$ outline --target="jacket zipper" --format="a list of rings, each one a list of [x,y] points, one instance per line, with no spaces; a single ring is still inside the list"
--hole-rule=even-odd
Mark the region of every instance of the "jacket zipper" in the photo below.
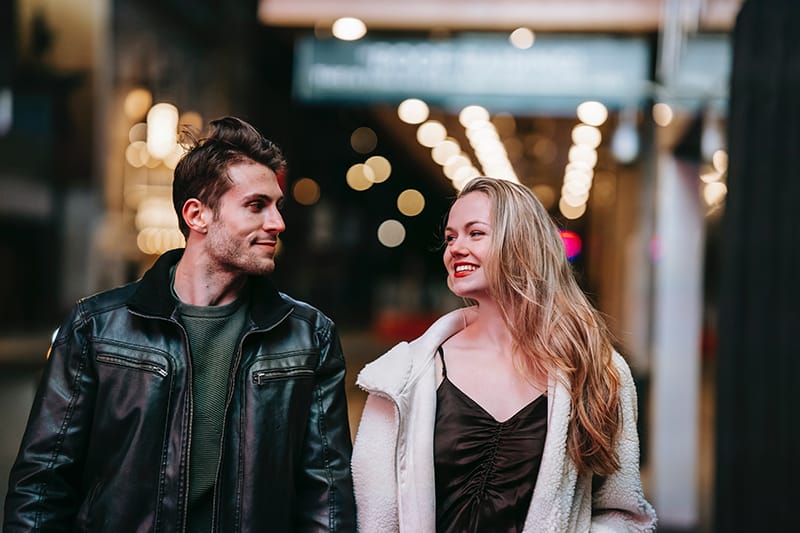
[[[212,512],[212,522],[211,529],[212,533],[217,531],[218,526],[217,521],[217,517],[219,505],[218,500],[220,484],[221,469],[224,452],[225,436],[225,429],[227,422],[227,417],[235,388],[236,376],[238,373],[244,343],[247,338],[253,334],[258,333],[265,333],[273,329],[287,318],[294,311],[291,308],[289,311],[269,327],[262,329],[252,329],[244,333],[241,337],[229,376],[228,388],[228,392],[223,413],[223,417],[220,436],[219,454],[215,479]]]
[[[109,364],[114,365],[137,369],[157,374],[162,377],[167,377],[169,372],[161,366],[156,364],[137,361],[122,357],[102,354],[98,354],[95,360]]]
[[[188,395],[188,418],[186,454],[185,480],[183,486],[184,491],[183,506],[183,517],[181,531],[183,533],[187,531],[188,510],[189,488],[189,474],[191,450],[191,443],[193,416],[193,395],[192,360],[188,342],[188,334],[182,324],[177,320],[171,317],[165,317],[145,314],[130,310],[134,314],[149,319],[162,320],[175,325],[180,329],[183,335],[184,350],[188,377],[187,381]],[[185,473],[181,471],[181,476]]]
[[[264,370],[253,373],[253,383],[257,385],[261,385],[270,381],[285,379],[298,376],[309,376],[314,374],[314,370],[303,368],[296,368],[292,369],[284,369]]]

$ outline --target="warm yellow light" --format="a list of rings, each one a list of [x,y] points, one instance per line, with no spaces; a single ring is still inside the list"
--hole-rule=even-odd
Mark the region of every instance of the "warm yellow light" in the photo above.
[[[452,138],[447,138],[438,143],[432,148],[431,155],[432,159],[438,164],[443,166],[449,158],[461,154],[461,149],[458,141]]]
[[[159,255],[171,249],[185,247],[185,240],[181,232],[177,229],[156,228],[148,227],[140,231],[137,236],[137,247],[144,253],[150,255]]]
[[[446,138],[447,134],[445,127],[441,122],[434,120],[428,120],[418,127],[416,136],[419,143],[424,146],[431,148]]]
[[[178,220],[170,198],[166,197],[151,196],[143,199],[139,205],[134,221],[136,228],[140,230],[150,227],[170,229],[178,227]]]
[[[460,191],[471,180],[481,175],[479,170],[473,166],[465,166],[460,168],[456,171],[452,181],[455,188]]]
[[[346,176],[346,182],[351,188],[357,191],[362,191],[371,187],[374,182],[374,174],[371,168],[363,164],[355,164],[348,169]]]
[[[389,161],[385,157],[376,155],[369,158],[365,161],[365,165],[372,170],[372,179],[373,183],[380,183],[386,181],[389,177],[392,171],[392,167]]]
[[[135,124],[130,128],[128,137],[130,142],[133,143],[139,141],[146,141],[147,133],[147,126],[145,122],[140,122]]]
[[[703,192],[704,198],[708,206],[713,206],[722,202],[727,194],[727,188],[725,184],[721,182],[712,182],[704,185]]]
[[[408,189],[399,194],[397,201],[397,207],[401,213],[407,216],[415,216],[423,211],[425,204],[424,196],[418,191],[414,189]]]
[[[374,150],[377,144],[377,136],[371,128],[367,127],[360,127],[355,129],[351,135],[351,146],[357,153],[366,154]]]
[[[602,136],[600,130],[596,127],[585,124],[578,124],[573,128],[571,136],[573,143],[577,145],[586,145],[594,149],[598,147],[602,140]]]
[[[460,153],[449,158],[445,163],[443,170],[445,176],[452,180],[455,179],[458,170],[462,168],[471,166],[471,162],[468,156],[463,153]]]
[[[572,180],[573,181],[564,182],[561,191],[563,197],[571,199],[568,203],[571,205],[577,205],[581,203],[585,203],[587,201],[591,184],[584,181]],[[576,201],[577,198],[580,198],[580,201]]]
[[[145,162],[142,158],[143,148],[146,156],[146,146],[144,141],[136,141],[127,146],[125,153],[125,157],[128,164],[135,168],[143,167]]]
[[[176,144],[175,148],[171,154],[164,158],[164,163],[167,168],[174,170],[182,157],[186,154],[186,148],[180,144]]]
[[[483,121],[489,121],[490,117],[489,112],[484,107],[476,105],[471,105],[463,108],[459,114],[459,121],[465,128],[469,128],[476,121],[482,120]]]
[[[478,129],[470,129],[466,131],[466,133],[471,145],[477,149],[485,145],[497,145],[501,143],[497,131],[490,125],[486,126]]]
[[[379,242],[385,246],[391,248],[398,246],[404,241],[406,233],[405,227],[398,220],[390,219],[385,221],[379,226],[377,234]]]
[[[360,19],[352,17],[343,17],[334,21],[332,28],[332,32],[335,38],[347,41],[352,41],[360,39],[366,34],[367,30],[365,23]]]
[[[715,169],[721,174],[726,172],[728,168],[728,153],[722,149],[718,149],[713,153],[712,158],[712,163]]]
[[[528,28],[520,27],[510,33],[509,40],[513,46],[519,49],[527,49],[531,47],[535,40],[534,32]]]
[[[424,101],[415,98],[411,98],[405,100],[398,105],[398,117],[404,122],[410,124],[419,124],[428,119],[429,113],[429,107]]]
[[[597,162],[597,151],[586,145],[574,145],[569,149],[568,156],[569,162],[575,162],[584,163],[591,167],[595,166]]]
[[[578,206],[571,206],[565,202],[563,196],[559,203],[559,209],[563,216],[568,219],[576,219],[581,217],[585,213],[586,209],[586,204],[581,204]]]
[[[142,88],[133,88],[126,96],[123,103],[123,109],[127,118],[132,121],[138,121],[143,119],[152,104],[152,95],[149,90]]]
[[[586,186],[591,186],[592,182],[593,175],[591,172],[587,172],[583,170],[571,170],[565,172],[563,183],[576,182],[588,185]]]
[[[602,103],[595,101],[586,101],[577,106],[577,117],[584,123],[591,126],[600,126],[605,122],[608,116],[608,110]]]
[[[301,178],[293,185],[292,189],[293,197],[299,204],[309,206],[314,204],[320,199],[320,188],[316,181],[310,178]]]
[[[722,174],[715,171],[709,171],[711,172],[700,173],[700,179],[705,183],[710,183],[722,180]]]
[[[151,156],[160,159],[164,158],[174,151],[177,140],[177,129],[179,116],[177,108],[174,105],[166,103],[159,103],[150,108],[147,114],[147,149]]]
[[[674,117],[674,113],[672,109],[668,104],[659,102],[655,104],[652,109],[652,114],[654,122],[658,125],[664,127],[669,125],[672,121]]]

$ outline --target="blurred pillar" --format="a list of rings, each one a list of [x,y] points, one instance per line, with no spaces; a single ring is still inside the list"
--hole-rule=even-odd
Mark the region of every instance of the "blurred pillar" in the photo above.
[[[728,131],[730,159],[726,205],[722,233],[717,391],[717,441],[715,529],[719,531],[788,531],[797,529],[797,486],[800,473],[800,395],[800,288],[797,279],[800,268],[800,227],[797,202],[800,197],[800,41],[797,34],[800,23],[800,4],[795,0],[748,0],[743,4],[734,29],[734,47]]]
[[[13,118],[12,113],[13,98],[12,93],[13,72],[16,66],[16,40],[17,36],[16,27],[16,2],[12,0],[5,0],[0,3],[0,137],[6,135],[11,128]]]
[[[652,470],[651,493],[661,526],[676,530],[692,530],[698,523],[698,485],[697,481],[699,391],[701,358],[700,347],[704,229],[703,211],[698,194],[698,167],[694,164],[680,162],[670,154],[661,154],[658,159],[656,190],[656,234],[651,253],[654,257],[653,356],[652,361],[650,462]]]

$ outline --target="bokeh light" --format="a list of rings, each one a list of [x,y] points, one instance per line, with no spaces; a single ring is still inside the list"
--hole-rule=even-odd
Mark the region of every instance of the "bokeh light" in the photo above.
[[[408,189],[400,193],[397,200],[397,207],[401,213],[407,216],[415,216],[423,211],[425,204],[424,196],[418,191],[414,189]]]
[[[390,248],[397,247],[404,241],[406,234],[405,228],[401,222],[393,219],[389,219],[380,224],[377,234],[379,242],[383,245]]]
[[[371,128],[367,127],[360,127],[355,129],[351,135],[351,146],[355,152],[366,154],[373,151],[377,145],[377,136]]]
[[[578,234],[573,231],[564,229],[558,229],[563,242],[568,261],[572,261],[578,257],[582,249],[582,240]]]
[[[370,188],[374,182],[374,174],[371,168],[364,164],[355,164],[348,169],[346,176],[346,182],[351,188],[357,191],[363,191]]]
[[[367,30],[365,23],[360,19],[352,17],[343,17],[334,21],[332,28],[333,36],[341,40],[350,41],[358,40],[366,34]]]
[[[520,27],[511,32],[509,39],[510,43],[515,47],[519,49],[528,49],[534,44],[535,38],[534,32],[528,28]]]
[[[309,206],[314,204],[320,199],[320,188],[316,181],[310,178],[301,178],[292,186],[292,193],[295,200],[298,203],[302,205]]]
[[[404,122],[410,124],[419,124],[427,120],[429,113],[429,107],[424,101],[414,98],[403,100],[398,106],[398,117]]]
[[[373,183],[381,183],[387,180],[391,174],[392,167],[387,158],[377,155],[369,158],[365,161],[365,165],[372,170],[372,179]]]

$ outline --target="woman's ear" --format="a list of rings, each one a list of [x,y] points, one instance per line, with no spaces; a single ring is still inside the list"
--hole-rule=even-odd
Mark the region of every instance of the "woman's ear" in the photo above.
[[[191,231],[206,235],[208,229],[207,225],[208,209],[201,201],[195,198],[189,198],[184,204],[181,212],[185,222]]]

